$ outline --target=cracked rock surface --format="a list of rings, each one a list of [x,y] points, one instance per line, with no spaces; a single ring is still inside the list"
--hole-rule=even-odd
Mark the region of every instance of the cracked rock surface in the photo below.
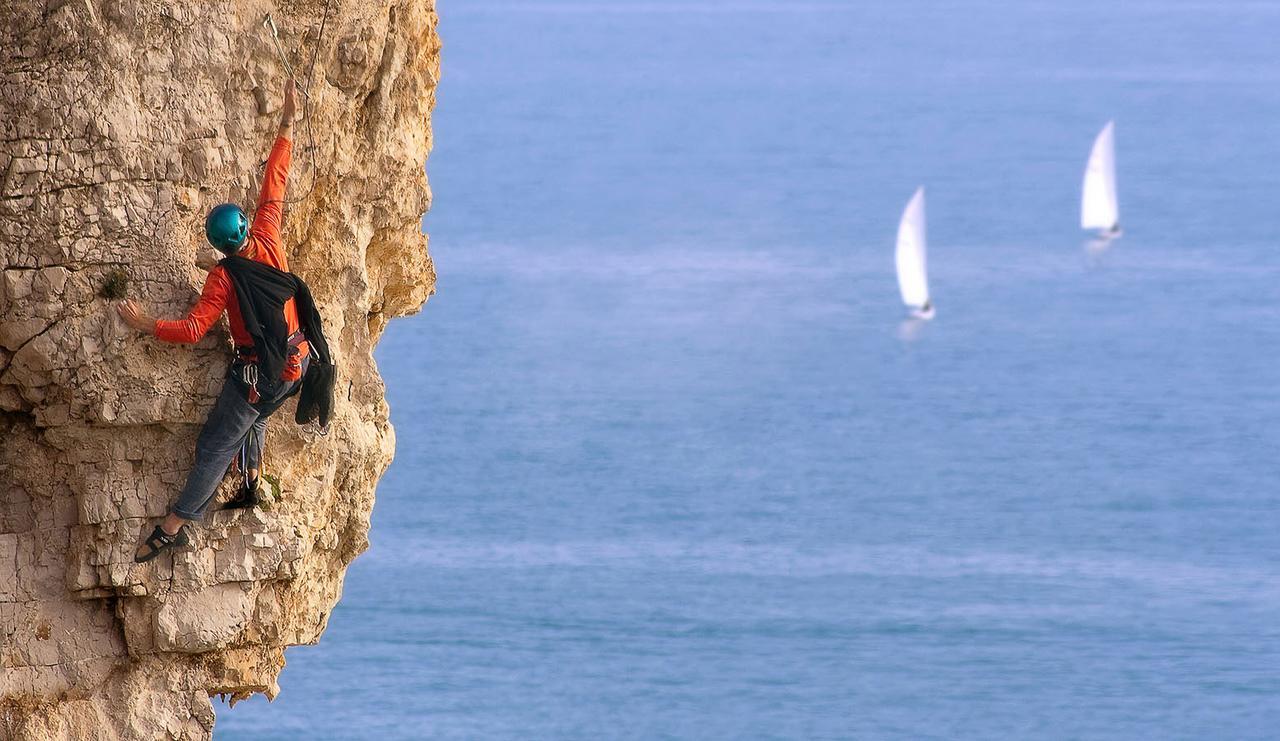
[[[394,438],[372,350],[390,318],[416,312],[434,289],[434,273],[419,222],[431,199],[422,165],[429,150],[439,55],[434,0],[335,2],[321,44],[316,44],[325,2],[9,0],[0,11],[0,441],[0,739],[202,739],[213,733],[212,694],[275,696],[286,645],[316,643],[340,594],[345,566],[366,547],[374,487],[393,456]],[[304,121],[296,123],[290,197],[283,230],[292,268],[312,286],[339,370],[337,408],[327,437],[296,427],[290,403],[271,421],[264,469],[282,481],[282,498],[268,509],[210,513],[194,530],[190,549],[137,566],[131,550],[173,500],[192,463],[195,437],[223,381],[231,349],[224,321],[196,346],[167,345],[127,329],[100,294],[113,274],[127,278],[127,293],[164,318],[179,318],[197,297],[208,264],[202,226],[206,210],[223,201],[253,205],[262,164],[274,136],[285,73],[261,21],[267,11],[275,16],[291,63],[302,75],[318,47],[310,104],[313,148]]]

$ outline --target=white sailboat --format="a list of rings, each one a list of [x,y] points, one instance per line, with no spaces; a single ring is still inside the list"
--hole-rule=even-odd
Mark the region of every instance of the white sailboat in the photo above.
[[[895,255],[898,282],[902,300],[910,308],[912,317],[922,319],[932,319],[936,313],[930,299],[927,276],[927,245],[924,188],[919,187],[905,208],[899,225]]]
[[[1081,228],[1087,230],[1098,230],[1101,237],[1112,238],[1119,236],[1121,232],[1119,221],[1115,165],[1114,121],[1109,121],[1095,139],[1083,178],[1081,209]]]

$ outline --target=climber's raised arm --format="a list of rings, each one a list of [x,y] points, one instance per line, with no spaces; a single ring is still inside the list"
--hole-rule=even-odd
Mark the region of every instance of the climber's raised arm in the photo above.
[[[257,246],[264,248],[270,255],[267,261],[281,269],[288,270],[284,259],[279,230],[281,225],[292,146],[292,123],[296,110],[295,101],[296,87],[293,81],[286,82],[280,122],[276,138],[266,164],[251,232],[258,240]]]

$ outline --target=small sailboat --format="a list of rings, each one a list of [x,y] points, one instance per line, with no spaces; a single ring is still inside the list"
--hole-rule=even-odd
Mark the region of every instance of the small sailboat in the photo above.
[[[927,274],[926,245],[927,246],[924,189],[919,187],[905,208],[899,225],[895,255],[898,283],[902,299],[911,311],[911,316],[918,319],[932,319],[936,313],[929,296]]]
[[[1117,237],[1122,233],[1119,222],[1115,164],[1114,121],[1109,121],[1095,139],[1084,175],[1082,190],[1081,213],[1081,228],[1087,230],[1097,230],[1100,237],[1108,239]]]

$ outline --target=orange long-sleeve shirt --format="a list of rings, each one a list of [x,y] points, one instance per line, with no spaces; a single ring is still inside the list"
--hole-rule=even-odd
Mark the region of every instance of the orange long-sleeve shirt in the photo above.
[[[288,272],[288,263],[280,235],[280,230],[291,151],[291,141],[284,137],[277,137],[267,162],[255,215],[245,243],[238,254]],[[236,345],[253,345],[253,340],[245,329],[234,287],[224,268],[218,265],[209,272],[199,299],[184,319],[173,321],[161,320],[156,323],[155,336],[162,341],[178,343],[193,343],[200,340],[225,310],[228,315],[231,335]],[[283,309],[289,334],[298,331],[299,323],[295,301],[290,298]],[[300,378],[300,369],[296,363],[287,363],[282,378],[291,381]],[[299,359],[310,351],[306,342],[299,346]]]

